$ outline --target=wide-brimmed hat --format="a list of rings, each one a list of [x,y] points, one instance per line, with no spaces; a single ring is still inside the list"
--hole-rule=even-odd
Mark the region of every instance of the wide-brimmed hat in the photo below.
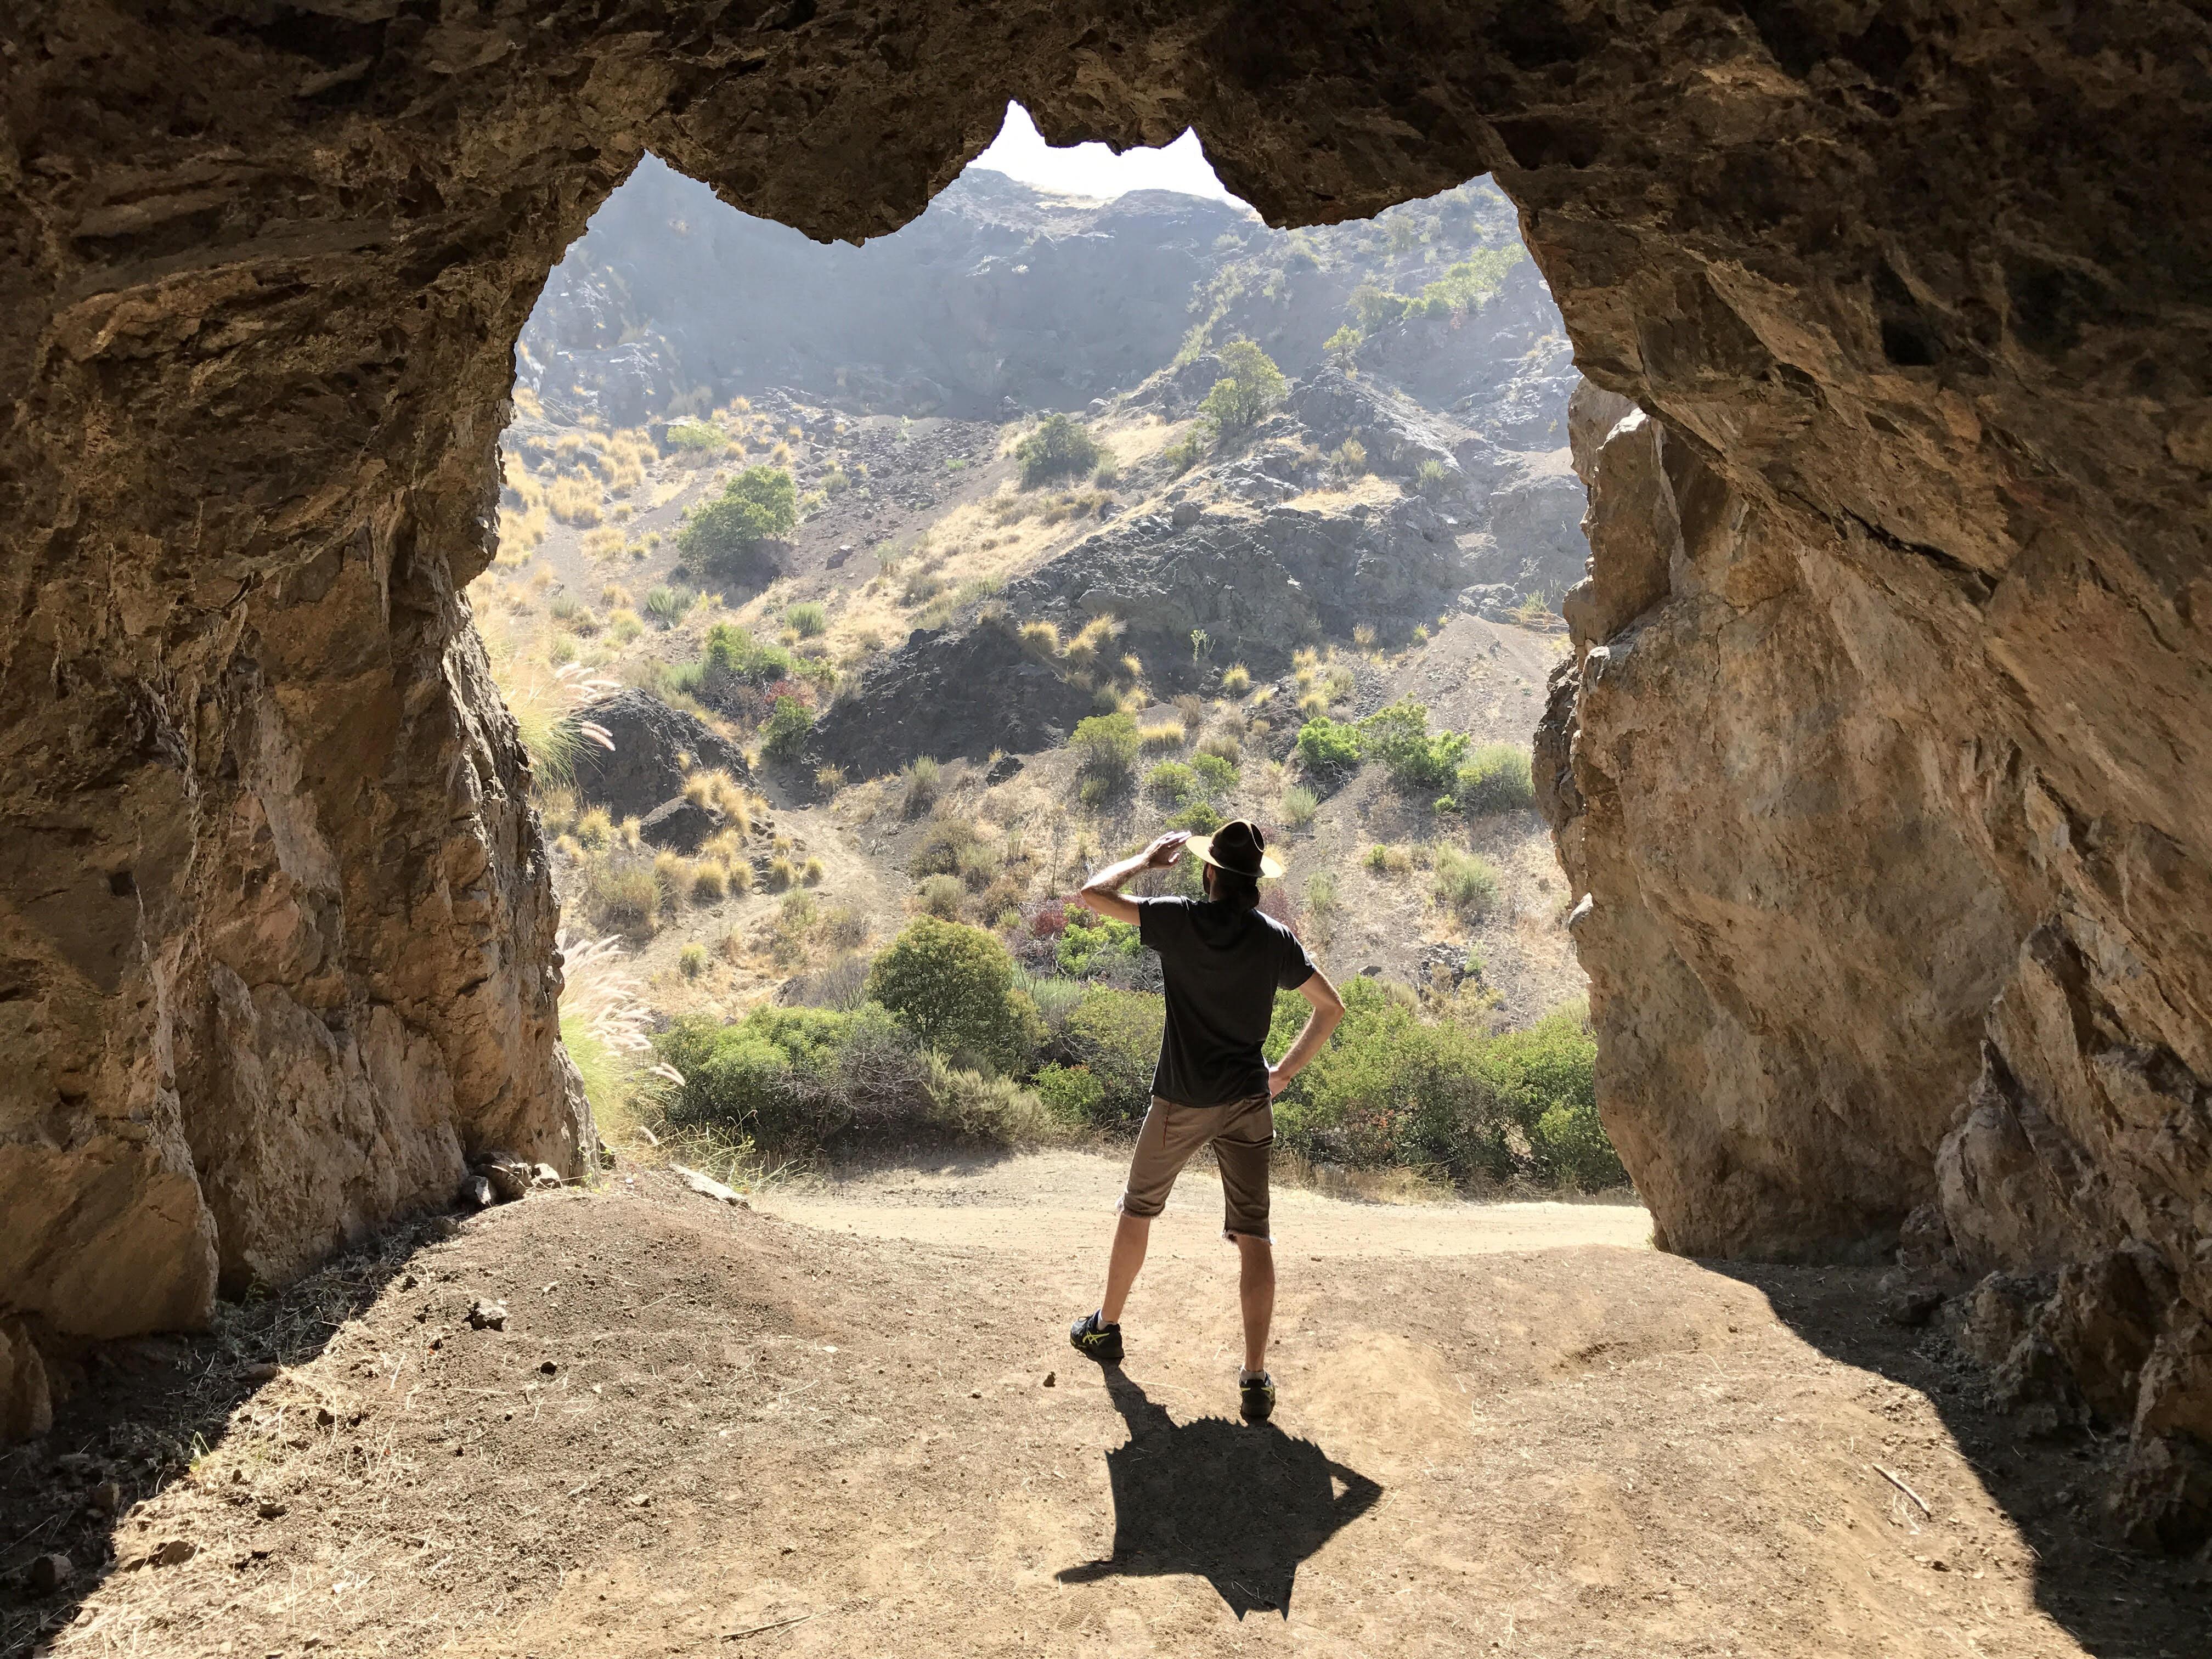
[[[1227,823],[1211,835],[1194,835],[1186,844],[1188,852],[1201,861],[1227,872],[1252,878],[1279,878],[1285,872],[1281,861],[1265,851],[1265,836],[1259,828],[1249,821],[1237,818]]]

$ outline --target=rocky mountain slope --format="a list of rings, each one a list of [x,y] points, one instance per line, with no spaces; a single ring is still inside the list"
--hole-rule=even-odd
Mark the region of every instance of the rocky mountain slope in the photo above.
[[[1300,855],[1294,894],[1343,892],[1306,920],[1340,972],[1480,979],[1505,1020],[1526,1022],[1578,994],[1538,821],[1521,810],[1462,826],[1370,778],[1285,819],[1300,702],[1325,677],[1333,712],[1352,719],[1408,690],[1477,738],[1525,748],[1559,636],[1547,603],[1581,574],[1580,495],[1563,443],[1571,374],[1549,303],[1488,186],[1477,185],[1369,224],[1282,238],[1236,209],[1178,197],[1079,204],[975,173],[905,231],[860,251],[793,246],[649,164],[616,195],[556,275],[523,340],[498,566],[474,594],[514,696],[558,663],[638,686],[586,712],[617,714],[653,752],[644,767],[586,747],[573,797],[556,793],[555,867],[574,926],[593,926],[608,866],[700,850],[733,820],[696,805],[650,811],[710,757],[661,740],[683,714],[641,720],[626,701],[652,696],[688,704],[750,746],[776,694],[814,706],[813,729],[793,757],[716,762],[775,817],[734,889],[666,902],[632,945],[660,1006],[733,1008],[900,926],[916,902],[933,822],[963,817],[1002,873],[964,898],[981,923],[1066,891],[1105,850],[1178,809],[1139,790],[1070,816],[1080,778],[1062,745],[1084,718],[1112,706],[1179,738],[1149,747],[1146,767],[1215,744],[1244,759],[1213,806],[1259,817]],[[681,526],[742,465],[787,470],[803,505],[796,530],[738,569],[684,559]],[[1231,443],[1207,440],[1199,406],[1224,368],[1212,346],[1250,325],[1296,374],[1279,408]],[[1099,475],[1022,489],[1012,453],[1038,414],[986,419],[1014,386],[1078,409],[1103,456]],[[1428,848],[1473,838],[1504,878],[1496,910],[1469,918],[1428,899]],[[686,678],[713,629],[727,624],[789,653],[786,682]],[[774,865],[820,867],[804,889],[845,944],[793,940]],[[1011,262],[1029,267],[1018,292],[1063,325],[1036,337],[982,307]],[[579,813],[641,818],[638,848],[599,853],[577,839]],[[935,815],[902,811],[897,772],[916,763],[944,768]],[[1420,294],[1455,267],[1458,301],[1418,310]],[[949,342],[972,325],[996,355],[951,352]],[[1384,874],[1362,862],[1379,842],[1407,850]],[[702,457],[680,441],[702,430],[728,441]],[[1041,380],[1024,362],[1060,364],[1074,381]],[[696,371],[714,385],[670,392]]]

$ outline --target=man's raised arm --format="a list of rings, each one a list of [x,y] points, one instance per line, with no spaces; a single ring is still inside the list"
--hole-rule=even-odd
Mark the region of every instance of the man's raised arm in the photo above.
[[[1122,895],[1120,888],[1144,869],[1170,867],[1180,859],[1189,832],[1176,830],[1163,834],[1139,853],[1099,870],[1087,879],[1077,896],[1077,901],[1104,918],[1134,925],[1139,921],[1138,903]]]

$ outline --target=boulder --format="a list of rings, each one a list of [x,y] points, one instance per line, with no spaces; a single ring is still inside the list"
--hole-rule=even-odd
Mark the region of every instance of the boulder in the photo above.
[[[685,775],[693,770],[719,769],[740,781],[750,776],[743,752],[697,718],[641,690],[628,689],[588,703],[578,711],[579,718],[605,729],[613,744],[611,750],[586,743],[575,763],[575,788],[580,801],[605,808],[615,818],[641,817],[682,793]]]

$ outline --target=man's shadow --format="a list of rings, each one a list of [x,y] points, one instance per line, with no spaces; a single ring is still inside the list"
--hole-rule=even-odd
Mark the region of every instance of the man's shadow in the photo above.
[[[1106,1455],[1117,1521],[1111,1556],[1060,1572],[1060,1582],[1074,1583],[1125,1575],[1191,1574],[1206,1577],[1240,1619],[1255,1608],[1277,1609],[1286,1620],[1297,1568],[1339,1530],[1370,1509],[1382,1494],[1382,1486],[1328,1457],[1311,1441],[1291,1437],[1273,1425],[1242,1425],[1218,1417],[1178,1425],[1115,1364],[1104,1367],[1109,1394],[1130,1429],[1129,1442]]]

